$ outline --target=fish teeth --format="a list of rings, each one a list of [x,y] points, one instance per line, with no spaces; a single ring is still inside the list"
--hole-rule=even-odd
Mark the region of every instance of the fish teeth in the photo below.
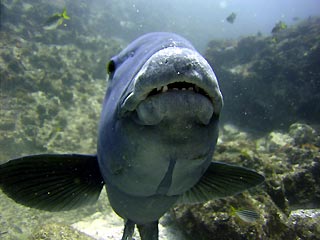
[[[193,91],[197,93],[199,93],[200,89],[198,86],[194,85],[195,86],[185,87],[180,88],[174,87],[175,88],[170,88],[172,90],[177,90],[188,91],[186,90],[190,91]],[[155,91],[159,93],[163,93],[168,91],[169,89],[168,84],[167,86],[166,84],[165,86],[161,86],[154,89],[154,91]]]
[[[162,92],[167,92],[168,90],[168,86],[166,85],[162,87]]]

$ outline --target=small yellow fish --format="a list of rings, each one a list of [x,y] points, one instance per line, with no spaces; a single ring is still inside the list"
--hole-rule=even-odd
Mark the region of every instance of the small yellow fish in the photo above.
[[[273,27],[273,28],[271,32],[273,33],[271,34],[275,34],[283,30],[287,29],[287,26],[284,22],[280,21]]]
[[[244,209],[235,209],[235,208],[231,206],[231,211],[230,215],[232,216],[236,215],[238,217],[243,221],[249,223],[253,223],[257,221],[260,217],[259,215],[256,211],[252,210]]]
[[[48,18],[43,27],[46,30],[53,30],[60,26],[63,22],[64,20],[68,20],[71,18],[67,15],[67,11],[65,7],[63,11],[61,12],[63,13],[57,13]]]

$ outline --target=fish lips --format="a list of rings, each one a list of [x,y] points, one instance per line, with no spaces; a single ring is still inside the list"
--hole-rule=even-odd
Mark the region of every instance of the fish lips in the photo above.
[[[139,104],[136,110],[138,116],[139,122],[145,125],[155,125],[159,123],[164,120],[175,120],[179,119],[185,122],[189,121],[205,125],[209,124],[211,118],[214,112],[212,103],[208,98],[200,94],[194,92],[190,90],[172,90],[165,92],[148,97]]]
[[[120,116],[125,116],[129,113],[136,112],[138,116],[140,124],[151,125],[159,124],[163,119],[174,118],[180,116],[189,118],[193,118],[198,122],[204,124],[208,124],[213,115],[219,115],[223,104],[222,96],[218,84],[216,77],[212,69],[208,63],[199,53],[192,49],[176,47],[168,47],[158,51],[147,60],[132,80],[130,85],[127,89],[120,107]]]

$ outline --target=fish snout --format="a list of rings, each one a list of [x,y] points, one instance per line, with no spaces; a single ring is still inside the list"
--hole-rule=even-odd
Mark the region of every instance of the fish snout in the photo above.
[[[150,57],[138,72],[133,80],[134,82],[132,88],[123,102],[121,108],[121,113],[124,114],[128,112],[136,112],[139,119],[140,124],[153,125],[160,123],[164,119],[177,119],[182,118],[191,120],[205,125],[209,123],[213,115],[219,115],[222,107],[222,97],[215,74],[209,64],[199,53],[194,50],[186,48],[168,47],[157,52]]]

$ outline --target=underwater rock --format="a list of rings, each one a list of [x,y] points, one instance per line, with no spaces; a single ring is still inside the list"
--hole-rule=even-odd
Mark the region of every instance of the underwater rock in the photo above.
[[[292,173],[289,173],[283,180],[283,187],[285,195],[288,200],[291,207],[298,208],[311,208],[320,207],[320,180],[319,176],[320,172],[320,163],[319,158],[315,158],[313,162],[311,162],[309,166],[305,166],[297,169]],[[300,165],[304,165],[303,163]]]
[[[272,152],[273,151],[280,150],[278,149],[287,145],[293,144],[294,139],[287,134],[282,133],[278,132],[271,132],[268,136],[268,138],[266,142],[266,146],[268,150]]]
[[[310,129],[315,131],[312,139],[319,137],[319,132],[307,124],[300,128],[301,123],[294,123],[292,128],[288,128],[287,132],[272,132],[260,138],[255,137],[250,133],[246,133],[231,125],[222,126],[221,139],[218,143],[214,160],[250,167],[264,174],[266,179],[263,185],[249,191],[236,196],[195,205],[185,205],[174,208],[173,214],[181,229],[192,239],[266,239],[320,239],[319,229],[317,224],[309,218],[297,218],[292,210],[298,208],[308,213],[308,208],[320,209],[320,148],[312,143],[296,144],[293,135],[289,132],[295,129],[314,133]],[[251,209],[259,214],[259,219],[253,223],[248,223],[243,221],[230,213],[231,206],[237,209]],[[298,139],[305,134],[296,134]],[[302,225],[305,220],[307,225]]]
[[[47,224],[43,226],[39,226],[37,230],[33,233],[31,237],[28,238],[31,240],[51,240],[55,239],[74,240],[74,239],[81,240],[91,240],[95,239],[87,235],[81,232],[80,232],[73,228],[69,226],[57,223],[50,223],[52,224]]]
[[[230,135],[234,135],[239,134],[240,130],[239,129],[238,130],[236,126],[229,124],[224,124],[223,126],[223,130],[225,134]]]
[[[35,38],[30,39],[21,35],[16,26],[12,25],[8,19],[4,19],[1,23],[0,40],[0,46],[2,50],[0,54],[1,115],[0,128],[0,151],[1,159],[8,159],[19,155],[37,152],[94,152],[96,148],[96,135],[98,120],[100,115],[101,105],[104,95],[106,71],[105,66],[110,57],[119,49],[120,44],[116,40],[84,35],[78,35],[76,44],[62,44],[46,35],[50,44],[45,44]],[[15,11],[23,12],[21,2],[4,1],[9,19],[14,18]],[[66,37],[71,38],[73,31],[55,31],[54,36]],[[29,25],[21,25],[24,29],[30,29]],[[34,26],[39,22],[28,22]],[[14,144],[19,144],[19,148],[14,148]],[[30,5],[25,5],[29,12]],[[42,2],[41,8],[47,5]],[[47,10],[40,14],[47,14]]]
[[[228,141],[230,141],[229,142],[235,139],[244,141],[248,138],[248,134],[246,132],[242,131],[237,127],[235,125],[229,124],[223,124],[222,128],[221,126],[220,129],[220,133],[218,142],[219,141],[223,141],[221,142]]]
[[[311,144],[315,143],[317,136],[317,134],[315,130],[310,126],[306,124],[296,123],[295,123],[291,125],[289,129],[289,134],[294,140],[295,144]]]
[[[290,213],[289,219],[298,237],[302,239],[306,239],[313,240],[319,239],[320,233],[320,225],[319,227],[320,219],[320,209],[297,209],[299,210],[295,210]]]
[[[223,92],[225,101],[221,122],[228,122],[246,129],[252,129],[266,133],[272,130],[281,130],[286,129],[295,122],[303,122],[317,124],[320,118],[320,87],[319,83],[320,75],[319,61],[320,50],[319,40],[320,32],[320,18],[310,18],[295,25],[282,30],[273,36],[262,37],[257,35],[243,38],[238,41],[220,41],[214,40],[209,43],[205,56],[214,69],[219,79],[221,91]]]
[[[207,240],[222,239],[234,239],[238,240],[255,239],[284,239],[286,235],[290,239],[295,239],[295,234],[293,229],[288,223],[284,214],[278,210],[268,195],[262,194],[256,197],[247,193],[244,193],[237,196],[221,200],[211,201],[201,204],[190,206],[185,205],[180,207],[176,207],[173,211],[175,217],[180,226],[191,239]],[[230,214],[231,207],[246,209],[252,209],[258,213],[259,219],[255,222],[246,222],[237,217]]]

